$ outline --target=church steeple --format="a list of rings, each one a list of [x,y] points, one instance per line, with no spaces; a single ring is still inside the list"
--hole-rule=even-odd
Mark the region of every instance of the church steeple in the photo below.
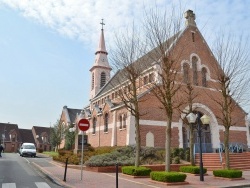
[[[100,23],[102,26],[101,33],[100,37],[99,44],[98,48],[95,54],[102,53],[108,54],[106,50],[105,41],[104,36],[103,27],[105,24],[103,22],[103,18],[101,23]]]
[[[102,18],[102,22],[100,23],[102,26],[100,38],[98,47],[96,53],[95,51],[95,55],[96,55],[94,64],[90,70],[91,74],[91,84],[90,99],[92,99],[100,90],[107,82],[110,78],[110,71],[112,70],[109,64],[108,59],[107,57],[108,53],[106,49],[104,35],[104,31],[103,26],[105,25]]]

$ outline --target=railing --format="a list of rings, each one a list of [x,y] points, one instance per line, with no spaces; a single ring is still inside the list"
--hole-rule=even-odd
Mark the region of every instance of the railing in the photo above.
[[[245,151],[248,151],[248,146],[246,144],[242,143],[233,142],[228,144],[229,148],[228,146],[229,152],[234,153],[241,153]],[[218,149],[220,156],[220,160],[222,163],[222,153],[226,152],[225,151],[225,147],[224,143],[220,143],[219,149]]]

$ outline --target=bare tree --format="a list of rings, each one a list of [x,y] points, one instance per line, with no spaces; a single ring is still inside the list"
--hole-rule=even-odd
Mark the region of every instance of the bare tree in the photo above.
[[[137,168],[140,164],[140,152],[141,144],[139,120],[141,115],[139,111],[139,105],[142,101],[139,96],[141,91],[139,89],[141,81],[141,73],[145,68],[142,57],[140,58],[145,50],[143,49],[145,48],[141,41],[139,33],[133,25],[131,31],[127,29],[126,33],[122,33],[116,34],[115,42],[115,46],[111,52],[111,58],[112,64],[115,68],[119,70],[111,81],[111,85],[113,85],[113,89],[125,107],[135,118],[136,151],[135,158],[135,165]]]
[[[166,117],[166,131],[165,150],[166,154],[165,161],[165,170],[170,172],[170,167],[171,139],[171,127],[173,116],[174,110],[178,110],[178,109],[182,103],[178,95],[178,91],[181,87],[181,85],[178,81],[178,70],[179,66],[178,61],[183,51],[184,47],[175,52],[176,41],[180,33],[181,14],[173,6],[171,11],[165,10],[164,12],[160,12],[157,8],[149,9],[151,10],[145,12],[144,27],[146,35],[146,43],[150,49],[153,49],[148,55],[152,62],[155,62],[159,69],[157,82],[154,84],[154,88],[151,93],[158,99],[161,105],[160,107],[165,111]]]
[[[216,78],[217,82],[216,87],[217,92],[218,90],[219,98],[217,95],[217,98],[213,97],[212,98],[218,105],[221,110],[219,114],[216,115],[217,117],[225,128],[224,136],[225,158],[226,163],[225,166],[228,170],[230,168],[229,159],[229,141],[230,127],[239,124],[245,124],[245,116],[239,116],[241,110],[240,105],[245,104],[248,102],[246,94],[249,94],[250,79],[249,78],[249,50],[247,41],[241,36],[238,38],[230,34],[225,36],[225,33],[220,33],[216,40],[216,44],[214,45],[213,52],[218,63],[219,64],[214,64],[214,70],[217,77]]]
[[[183,103],[184,104],[188,104],[188,110],[183,111],[182,108],[179,110],[180,112],[185,114],[185,116],[181,118],[185,124],[189,126],[190,134],[189,142],[190,144],[190,161],[192,166],[196,165],[195,164],[194,157],[194,126],[190,123],[187,120],[186,116],[191,113],[195,111],[195,107],[194,109],[193,104],[195,101],[195,100],[199,94],[195,91],[193,86],[188,82],[186,85],[186,86],[182,91],[184,95],[184,96],[188,96],[183,98],[188,100]]]

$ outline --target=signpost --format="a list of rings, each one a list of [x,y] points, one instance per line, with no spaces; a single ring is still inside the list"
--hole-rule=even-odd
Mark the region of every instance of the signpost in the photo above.
[[[78,127],[82,132],[82,145],[81,160],[81,180],[82,180],[83,164],[83,157],[84,141],[84,135],[83,133],[89,129],[90,124],[88,120],[86,119],[80,119],[78,122]]]

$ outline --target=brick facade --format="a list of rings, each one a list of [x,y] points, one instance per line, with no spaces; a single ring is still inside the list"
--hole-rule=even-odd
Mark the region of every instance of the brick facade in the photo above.
[[[220,144],[224,139],[223,132],[221,107],[212,99],[222,100],[220,93],[218,91],[219,85],[215,69],[215,64],[218,64],[202,35],[196,25],[192,24],[186,27],[180,34],[171,53],[176,62],[175,66],[177,73],[176,82],[180,84],[180,89],[173,99],[173,104],[183,101],[188,97],[183,91],[188,87],[183,81],[185,77],[184,68],[187,65],[189,72],[189,81],[192,85],[197,96],[193,102],[193,110],[197,111],[210,117],[210,125],[204,129],[204,135],[203,142],[211,144],[214,151],[218,148]],[[135,144],[135,119],[131,114],[122,104],[117,94],[119,88],[115,91],[112,85],[108,83],[102,88],[95,87],[94,91],[92,91],[90,103],[87,107],[83,109],[85,118],[89,119],[90,123],[90,128],[86,133],[88,136],[88,141],[93,147],[104,146],[122,146]],[[140,133],[142,146],[165,147],[166,115],[161,104],[149,89],[151,84],[148,84],[140,87],[140,99],[139,108],[141,116],[140,119]],[[189,127],[185,123],[182,118],[184,114],[182,112],[188,109],[188,103],[182,103],[179,109],[174,110],[172,122],[172,130],[171,147],[183,147],[189,144]],[[230,134],[230,142],[241,142],[248,145],[250,144],[248,125],[245,120],[247,114],[236,104],[233,112],[232,127]],[[99,68],[94,64],[91,70],[91,75],[96,74],[98,70],[103,68],[99,63]],[[157,67],[151,65],[149,74],[157,75]],[[105,131],[105,114],[108,118],[108,131]],[[93,120],[96,119],[96,129],[93,135]],[[105,60],[105,68],[109,66]],[[193,67],[196,62],[197,70]],[[123,123],[127,127],[122,127]],[[139,80],[137,85],[141,84]],[[97,94],[94,97],[93,92]]]

